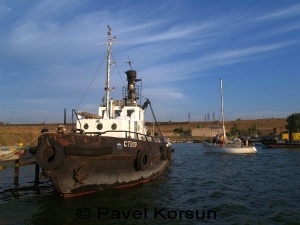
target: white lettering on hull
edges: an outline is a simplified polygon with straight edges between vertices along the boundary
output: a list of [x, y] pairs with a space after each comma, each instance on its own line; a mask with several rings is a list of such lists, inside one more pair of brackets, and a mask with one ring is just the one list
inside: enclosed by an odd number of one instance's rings
[[138, 143], [134, 141], [129, 141], [125, 140], [124, 143], [124, 147], [136, 148], [136, 147]]

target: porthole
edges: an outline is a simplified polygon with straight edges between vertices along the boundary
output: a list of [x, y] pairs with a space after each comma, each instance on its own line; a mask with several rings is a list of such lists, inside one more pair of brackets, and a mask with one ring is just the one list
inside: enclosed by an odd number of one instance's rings
[[97, 130], [102, 130], [103, 126], [100, 122], [97, 126]]
[[87, 124], [83, 124], [85, 125], [83, 126], [86, 131], [89, 127], [90, 126], [86, 123]]
[[114, 130], [116, 130], [117, 126], [118, 125], [114, 123], [114, 124], [111, 125], [111, 129]]

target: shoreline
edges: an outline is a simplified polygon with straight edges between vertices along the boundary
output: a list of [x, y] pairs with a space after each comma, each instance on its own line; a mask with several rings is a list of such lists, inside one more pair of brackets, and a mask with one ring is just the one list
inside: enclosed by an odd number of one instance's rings
[[[51, 131], [55, 132], [57, 126], [64, 123], [44, 123], [42, 124], [0, 124], [0, 145], [12, 145], [16, 143], [25, 143], [23, 145], [36, 144], [36, 140], [32, 141], [37, 138], [43, 128], [47, 128]], [[263, 131], [263, 134], [266, 135], [275, 131], [279, 133], [280, 132], [285, 130], [285, 125], [287, 125], [286, 118], [269, 118], [265, 119], [247, 120], [226, 121], [225, 124], [226, 130], [229, 131], [234, 126], [241, 130], [245, 130], [249, 129], [254, 126], [259, 130]], [[174, 129], [178, 128], [182, 128], [184, 130], [191, 130], [195, 128], [205, 128], [212, 127], [221, 126], [221, 122], [217, 121], [211, 122], [194, 121], [190, 122], [158, 122], [160, 130], [164, 136], [168, 136], [172, 140], [202, 140], [206, 137], [202, 137], [184, 136], [174, 135]], [[153, 127], [153, 123], [149, 122], [145, 123], [150, 131]], [[71, 131], [72, 128], [72, 124], [67, 124], [68, 131]], [[157, 128], [155, 125], [155, 132], [157, 132]]]

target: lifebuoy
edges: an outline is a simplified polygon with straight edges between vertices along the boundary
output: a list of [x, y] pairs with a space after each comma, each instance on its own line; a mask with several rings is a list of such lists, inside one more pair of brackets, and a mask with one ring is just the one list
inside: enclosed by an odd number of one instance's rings
[[167, 158], [170, 162], [171, 161], [172, 155], [172, 149], [171, 148], [167, 148], [166, 153], [167, 151]]
[[140, 150], [137, 156], [137, 159], [136, 160], [138, 169], [142, 170], [142, 171], [146, 170], [147, 166], [148, 168], [149, 162], [149, 155], [147, 150], [142, 150], [144, 149]]
[[49, 139], [48, 142], [44, 142], [39, 145], [36, 154], [36, 162], [41, 168], [46, 169], [54, 169], [58, 167], [62, 162], [64, 158], [64, 151], [63, 147], [58, 141]]
[[161, 156], [162, 160], [166, 160], [167, 159], [167, 155], [166, 146], [161, 146], [160, 149]]

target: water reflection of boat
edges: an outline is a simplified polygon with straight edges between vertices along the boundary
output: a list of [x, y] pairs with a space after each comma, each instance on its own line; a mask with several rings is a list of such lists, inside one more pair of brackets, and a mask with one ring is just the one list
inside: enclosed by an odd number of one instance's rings
[[142, 96], [136, 83], [142, 80], [136, 78], [136, 71], [131, 69], [126, 72], [128, 85], [123, 88], [123, 98], [119, 100], [112, 100], [109, 93], [115, 88], [110, 88], [111, 45], [115, 39], [111, 37], [111, 30], [108, 25], [108, 32], [107, 69], [105, 87], [105, 97], [102, 106], [99, 107], [99, 114], [72, 112], [77, 116], [76, 129], [72, 129], [71, 133], [66, 133], [66, 127], [60, 126], [55, 133], [45, 131], [40, 136], [38, 141], [39, 145], [36, 152], [36, 162], [43, 169], [43, 173], [50, 177], [53, 184], [62, 197], [72, 197], [87, 194], [109, 188], [119, 188], [131, 186], [139, 183], [146, 182], [160, 175], [167, 167], [170, 163], [173, 151], [169, 141], [162, 136], [158, 126], [159, 136], [151, 136], [145, 125], [144, 116], [145, 109], [150, 106], [154, 119], [155, 117], [149, 100], [147, 98], [143, 105], [138, 105], [137, 100]]

